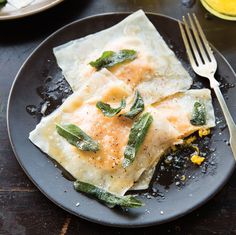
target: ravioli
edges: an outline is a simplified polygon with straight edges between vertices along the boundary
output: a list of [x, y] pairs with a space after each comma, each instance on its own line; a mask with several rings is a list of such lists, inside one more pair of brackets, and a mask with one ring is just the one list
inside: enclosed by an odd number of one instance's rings
[[[182, 102], [180, 106], [178, 102], [168, 104], [172, 108], [172, 113], [168, 112], [167, 106], [161, 103], [157, 106], [147, 106], [145, 111], [150, 112], [154, 120], [134, 161], [129, 167], [123, 168], [122, 163], [124, 156], [124, 150], [127, 143], [129, 134], [133, 121], [119, 115], [111, 118], [103, 115], [101, 111], [96, 108], [96, 102], [101, 100], [117, 106], [122, 98], [129, 98], [133, 96], [129, 86], [124, 82], [116, 78], [108, 71], [105, 69], [96, 73], [76, 92], [69, 97], [58, 109], [48, 116], [42, 119], [34, 131], [31, 132], [29, 137], [32, 142], [60, 164], [78, 180], [94, 185], [116, 195], [124, 195], [140, 177], [145, 170], [150, 168], [155, 165], [166, 150], [181, 139], [185, 134], [189, 134], [190, 129], [194, 129], [190, 124], [186, 126], [188, 131], [181, 129], [181, 126], [172, 121], [173, 113], [183, 112], [189, 124], [189, 112], [185, 112], [186, 108], [191, 102]], [[102, 148], [95, 153], [91, 152], [82, 151], [70, 144], [56, 132], [56, 124], [64, 124], [71, 123], [77, 125], [90, 136], [97, 141]], [[162, 111], [157, 108], [162, 106]], [[169, 102], [163, 101], [167, 104]]]
[[[133, 121], [118, 116], [111, 118], [106, 117], [95, 107], [98, 100], [107, 100], [114, 105], [117, 103], [116, 99], [120, 99], [129, 96], [129, 89], [125, 83], [119, 80], [114, 78], [111, 73], [108, 79], [109, 72], [105, 70], [95, 74], [97, 80], [90, 81], [67, 99], [60, 108], [55, 111], [50, 115], [42, 119], [34, 131], [30, 133], [30, 140], [43, 151], [53, 158], [77, 179], [89, 183], [118, 195], [123, 195], [138, 179], [144, 170], [153, 162], [156, 157], [156, 152], [163, 152], [163, 149], [156, 149], [153, 153], [153, 137], [157, 140], [160, 133], [169, 137], [169, 141], [176, 138], [175, 132], [171, 135], [166, 133], [165, 120], [163, 120], [163, 126], [154, 128], [155, 123], [146, 137], [144, 143], [132, 165], [126, 169], [122, 168], [123, 152], [127, 142], [129, 133]], [[95, 153], [81, 151], [68, 143], [65, 139], [58, 135], [55, 128], [57, 123], [63, 124], [70, 123], [77, 125], [90, 136], [98, 141], [102, 149]], [[116, 91], [114, 96], [107, 96], [107, 92]], [[146, 158], [147, 153], [151, 156]]]
[[[159, 103], [154, 104], [153, 106], [157, 111], [157, 115], [167, 119], [171, 124], [177, 130], [182, 134], [181, 139], [188, 136], [194, 132], [200, 129], [207, 129], [215, 126], [215, 121], [214, 110], [212, 105], [211, 94], [209, 89], [198, 89], [194, 90], [189, 90], [184, 93], [179, 93]], [[190, 118], [191, 120], [193, 106], [196, 101], [204, 104], [206, 109], [206, 124], [202, 126], [195, 126], [190, 123]], [[138, 182], [131, 188], [135, 190], [147, 189], [149, 185], [155, 170], [156, 166], [158, 162], [156, 160], [150, 168], [146, 170], [140, 178]]]
[[115, 26], [91, 35], [67, 43], [58, 47], [54, 48], [54, 53], [58, 64], [62, 70], [62, 72], [72, 88], [73, 91], [77, 91], [84, 82], [97, 71], [89, 63], [100, 57], [104, 51], [118, 51], [124, 49], [128, 49], [137, 51], [137, 58], [132, 61], [122, 63], [109, 69], [117, 78], [123, 81], [132, 89], [138, 89], [142, 96], [146, 104], [151, 104], [160, 100], [165, 97], [181, 91], [189, 89], [192, 83], [192, 79], [176, 57], [173, 51], [167, 45], [153, 25], [145, 15], [143, 11], [139, 10], [126, 18]]

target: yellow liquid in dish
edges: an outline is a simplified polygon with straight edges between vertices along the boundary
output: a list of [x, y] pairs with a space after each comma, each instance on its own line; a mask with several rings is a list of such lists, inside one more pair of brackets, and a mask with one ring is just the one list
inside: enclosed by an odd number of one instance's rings
[[223, 19], [230, 20], [236, 20], [236, 0], [201, 0], [202, 4], [208, 11], [214, 15]]

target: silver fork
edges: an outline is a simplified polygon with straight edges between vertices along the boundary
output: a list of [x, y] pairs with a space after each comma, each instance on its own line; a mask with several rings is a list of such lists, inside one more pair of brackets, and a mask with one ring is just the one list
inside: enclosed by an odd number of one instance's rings
[[[217, 67], [217, 63], [210, 47], [197, 18], [194, 13], [192, 17], [189, 13], [188, 18], [189, 24], [183, 15], [183, 19], [185, 30], [181, 22], [179, 20], [179, 25], [182, 36], [186, 49], [189, 60], [192, 67], [195, 72], [196, 73], [201, 76], [209, 79], [211, 88], [213, 89], [216, 95], [220, 105], [225, 117], [229, 130], [230, 134], [230, 138], [229, 142], [235, 159], [236, 161], [236, 126], [227, 106], [222, 94], [220, 90], [218, 81], [215, 79], [214, 75], [216, 71]], [[192, 31], [190, 31], [189, 22], [191, 27]]]

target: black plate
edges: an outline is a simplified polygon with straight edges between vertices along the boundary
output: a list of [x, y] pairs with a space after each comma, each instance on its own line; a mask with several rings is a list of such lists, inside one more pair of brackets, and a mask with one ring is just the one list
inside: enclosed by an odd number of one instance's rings
[[[72, 182], [63, 177], [60, 170], [54, 166], [54, 163], [28, 140], [29, 132], [33, 130], [38, 122], [37, 118], [34, 118], [26, 112], [26, 106], [30, 104], [38, 104], [42, 101], [36, 91], [44, 82], [46, 76], [59, 77], [61, 73], [56, 64], [52, 51], [53, 47], [60, 45], [74, 39], [82, 37], [109, 27], [117, 23], [127, 16], [129, 13], [110, 13], [112, 14], [99, 15], [86, 18], [75, 22], [59, 30], [43, 42], [32, 54], [24, 64], [18, 74], [12, 87], [8, 104], [8, 129], [13, 149], [17, 159], [24, 170], [29, 177], [39, 189], [51, 200], [59, 206], [71, 213], [94, 222], [112, 226], [129, 227], [135, 227], [148, 226], [163, 223], [177, 218], [183, 216], [204, 203], [219, 191], [229, 178], [234, 168], [235, 163], [229, 146], [226, 144], [229, 137], [227, 128], [224, 128], [224, 120], [218, 104], [213, 95], [213, 102], [217, 119], [217, 125], [210, 140], [209, 147], [213, 152], [207, 156], [208, 161], [200, 168], [194, 167], [191, 173], [192, 177], [187, 182], [185, 186], [181, 187], [171, 184], [167, 191], [164, 186], [156, 183], [154, 187], [159, 191], [154, 198], [142, 192], [141, 197], [145, 202], [146, 206], [138, 209], [130, 209], [127, 211], [119, 209], [109, 209], [98, 202], [81, 194], [74, 191]], [[175, 52], [178, 57], [194, 78], [196, 86], [204, 80], [205, 87], [209, 85], [207, 81], [194, 75], [189, 66], [177, 21], [162, 15], [154, 14], [147, 14], [149, 18], [163, 37], [167, 43]], [[231, 113], [236, 117], [236, 106], [232, 104], [236, 101], [236, 89], [234, 88], [235, 74], [230, 66], [219, 52], [214, 50], [218, 65], [217, 79], [223, 84], [222, 90], [226, 98]], [[77, 201], [81, 204], [76, 207]]]

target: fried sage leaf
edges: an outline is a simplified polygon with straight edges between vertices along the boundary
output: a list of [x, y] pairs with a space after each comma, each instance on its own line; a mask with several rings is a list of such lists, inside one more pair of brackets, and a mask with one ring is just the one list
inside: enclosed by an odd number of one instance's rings
[[7, 1], [8, 0], [0, 0], [0, 8], [1, 8], [6, 5]]
[[59, 135], [63, 137], [72, 145], [73, 145], [81, 150], [86, 151], [90, 151], [95, 152], [99, 150], [99, 146], [97, 142], [95, 141], [89, 136], [84, 132], [77, 126], [73, 124], [61, 125], [57, 124], [56, 127], [56, 129]]
[[100, 188], [88, 183], [82, 182], [78, 180], [74, 182], [74, 187], [76, 190], [76, 191], [85, 193], [92, 196], [96, 198], [100, 201], [104, 203], [109, 207], [111, 208], [115, 206], [128, 207], [133, 208], [140, 207], [144, 205], [143, 202], [142, 202], [133, 196], [129, 195], [125, 196], [117, 196], [106, 191]]
[[136, 91], [135, 96], [134, 102], [131, 107], [129, 112], [127, 112], [121, 115], [131, 119], [135, 118], [136, 116], [144, 110], [144, 102], [140, 93], [138, 92], [140, 91]]
[[153, 118], [150, 113], [145, 113], [141, 115], [137, 121], [135, 121], [130, 131], [128, 142], [124, 152], [123, 167], [125, 168], [127, 167], [134, 161], [136, 154], [138, 151], [140, 147], [143, 142], [149, 128], [153, 120]]
[[192, 125], [198, 126], [205, 125], [206, 123], [206, 111], [205, 106], [204, 104], [199, 102], [195, 102], [194, 105], [193, 110], [192, 117], [190, 121]]
[[96, 70], [100, 70], [103, 68], [109, 68], [126, 61], [130, 61], [134, 60], [137, 56], [137, 52], [134, 50], [133, 50], [124, 49], [117, 52], [111, 51], [106, 51], [96, 60], [89, 63], [91, 66], [96, 68]]
[[110, 105], [105, 103], [101, 101], [97, 102], [96, 107], [101, 110], [104, 115], [108, 117], [112, 117], [119, 113], [120, 111], [126, 107], [126, 102], [123, 98], [120, 103], [120, 106], [116, 108], [112, 108]]

